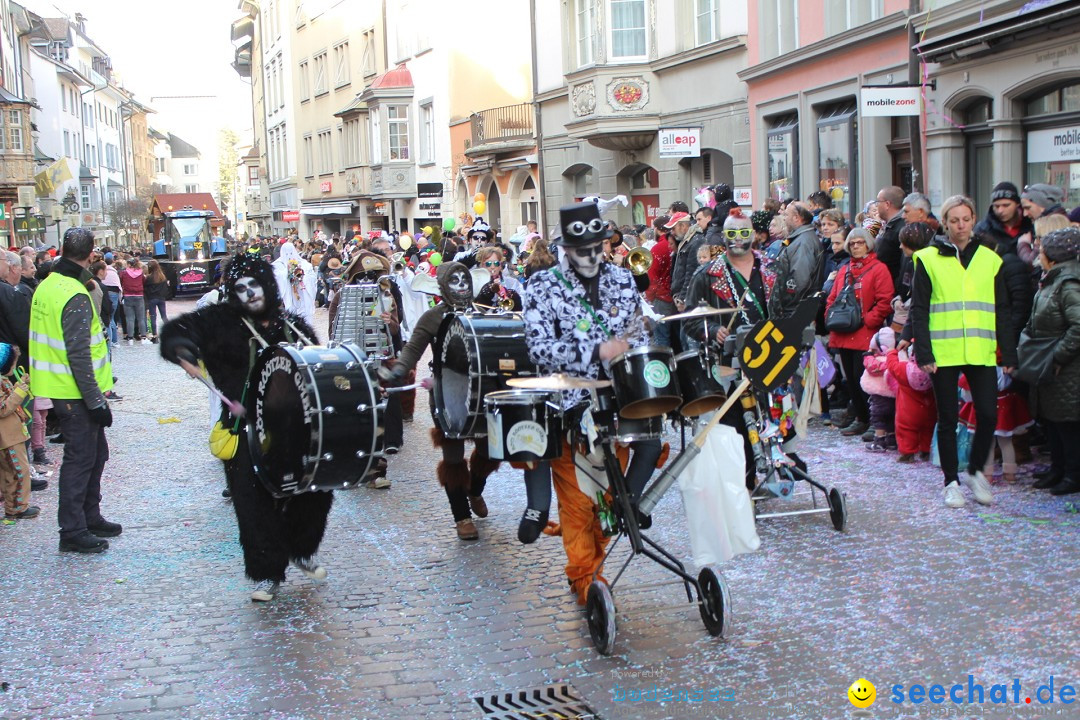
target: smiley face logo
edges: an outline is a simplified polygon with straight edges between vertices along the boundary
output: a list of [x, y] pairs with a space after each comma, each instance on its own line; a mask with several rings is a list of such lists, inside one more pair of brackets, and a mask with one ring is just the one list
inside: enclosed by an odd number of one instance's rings
[[876, 689], [874, 685], [861, 677], [851, 685], [848, 690], [848, 697], [851, 703], [857, 708], [864, 709], [872, 705], [876, 699]]

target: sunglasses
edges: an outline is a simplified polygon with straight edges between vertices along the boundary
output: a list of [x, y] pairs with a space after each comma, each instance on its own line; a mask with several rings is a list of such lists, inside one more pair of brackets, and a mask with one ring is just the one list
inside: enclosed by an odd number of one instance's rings
[[752, 237], [753, 232], [753, 228], [742, 228], [740, 229], [725, 229], [724, 232], [725, 237], [729, 239], [748, 239]]
[[485, 267], [500, 267], [503, 263], [500, 261], [485, 261], [484, 264]]

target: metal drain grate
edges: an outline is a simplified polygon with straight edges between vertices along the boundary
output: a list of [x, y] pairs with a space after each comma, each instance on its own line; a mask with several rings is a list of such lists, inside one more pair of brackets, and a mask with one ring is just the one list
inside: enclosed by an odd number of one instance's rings
[[496, 695], [477, 696], [473, 698], [484, 712], [484, 717], [499, 720], [600, 720], [600, 716], [593, 711], [572, 686], [566, 682], [527, 690], [514, 691]]

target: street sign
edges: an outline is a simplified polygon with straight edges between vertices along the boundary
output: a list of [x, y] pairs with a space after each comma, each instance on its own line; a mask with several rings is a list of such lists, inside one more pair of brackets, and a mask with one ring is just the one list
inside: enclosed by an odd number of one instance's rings
[[298, 210], [292, 211], [282, 211], [282, 222], [298, 222], [300, 218], [300, 213]]

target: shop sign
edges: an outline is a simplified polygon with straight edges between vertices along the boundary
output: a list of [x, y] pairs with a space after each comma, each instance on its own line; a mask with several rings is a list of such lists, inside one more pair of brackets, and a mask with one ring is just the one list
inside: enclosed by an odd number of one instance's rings
[[320, 184], [320, 191], [323, 193], [328, 193], [332, 191], [332, 181], [322, 181]]
[[1080, 162], [1080, 123], [1074, 126], [1032, 131], [1027, 133], [1027, 163]]
[[752, 200], [752, 192], [751, 188], [735, 188], [733, 194], [733, 198], [740, 206], [747, 207], [752, 207], [753, 203]]
[[300, 219], [300, 212], [297, 210], [286, 210], [282, 212], [282, 222], [298, 222]]
[[653, 221], [663, 213], [664, 208], [660, 206], [659, 195], [636, 195], [631, 198], [631, 207], [633, 220], [634, 224], [641, 224], [651, 227]]
[[919, 116], [922, 110], [921, 93], [921, 86], [865, 86], [861, 88], [860, 101], [860, 116], [865, 117], [880, 117]]
[[442, 204], [440, 200], [439, 202], [418, 202], [417, 207], [420, 213], [423, 214], [430, 218], [442, 218]]
[[658, 132], [660, 157], [700, 157], [701, 138], [700, 140], [701, 128], [661, 128]]
[[443, 184], [436, 182], [434, 183], [417, 183], [417, 198], [442, 198], [443, 194]]

